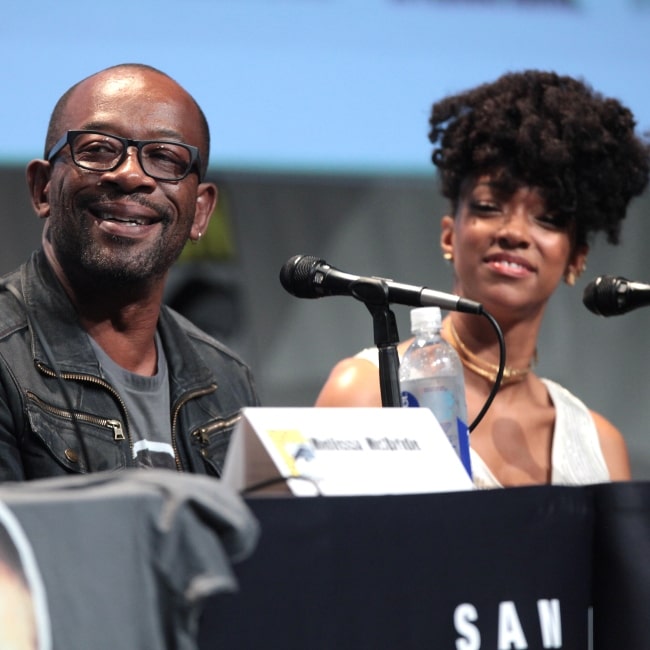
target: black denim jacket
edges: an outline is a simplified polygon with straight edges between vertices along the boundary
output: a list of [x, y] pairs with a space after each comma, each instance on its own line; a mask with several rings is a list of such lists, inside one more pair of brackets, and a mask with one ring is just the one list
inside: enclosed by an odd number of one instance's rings
[[[36, 251], [26, 263], [0, 280], [0, 480], [24, 480], [67, 474], [121, 469], [133, 465], [128, 413], [118, 392], [103, 378], [93, 350], [79, 323], [74, 307], [51, 270], [42, 251]], [[235, 354], [164, 305], [158, 326], [169, 369], [172, 442], [176, 451], [178, 470], [220, 476], [230, 436], [244, 406], [255, 406], [259, 403], [250, 369]]]

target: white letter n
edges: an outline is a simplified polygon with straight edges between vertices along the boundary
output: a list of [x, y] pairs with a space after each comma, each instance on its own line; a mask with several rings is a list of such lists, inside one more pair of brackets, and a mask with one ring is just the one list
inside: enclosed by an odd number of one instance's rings
[[562, 648], [562, 633], [560, 607], [560, 603], [558, 599], [547, 600], [541, 598], [537, 603], [543, 647], [546, 648]]

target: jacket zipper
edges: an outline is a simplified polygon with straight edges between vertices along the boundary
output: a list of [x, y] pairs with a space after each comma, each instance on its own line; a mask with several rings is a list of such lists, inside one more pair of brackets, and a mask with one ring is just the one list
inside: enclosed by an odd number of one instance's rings
[[[172, 414], [172, 425], [171, 429], [172, 445], [176, 462], [177, 471], [182, 472], [183, 468], [181, 464], [177, 443], [177, 424], [179, 411], [186, 403], [192, 399], [206, 395], [215, 391], [217, 388], [217, 384], [212, 384], [205, 388], [192, 391], [182, 396], [173, 409]], [[196, 435], [194, 431], [192, 435]]]
[[208, 444], [210, 436], [214, 432], [231, 426], [241, 419], [241, 415], [239, 414], [227, 420], [215, 422], [207, 426], [202, 427], [192, 432], [192, 435], [200, 439], [202, 444]]
[[[43, 406], [52, 412], [57, 413], [63, 417], [68, 417], [71, 419], [75, 417], [82, 421], [91, 422], [113, 429], [114, 440], [123, 440], [127, 438], [131, 454], [131, 459], [133, 456], [133, 443], [129, 432], [128, 417], [126, 406], [117, 391], [107, 382], [94, 376], [76, 373], [60, 372], [58, 376], [64, 379], [85, 382], [98, 385], [104, 388], [116, 399], [123, 413], [126, 425], [126, 436], [121, 423], [117, 420], [97, 417], [78, 413], [67, 412], [63, 410], [52, 407], [42, 402]], [[57, 374], [41, 362], [37, 362], [37, 367], [41, 372], [55, 379]], [[33, 399], [40, 399], [34, 395]]]
[[124, 440], [125, 437], [121, 422], [118, 420], [104, 418], [83, 413], [76, 411], [69, 411], [55, 407], [45, 402], [31, 391], [27, 391], [28, 398], [39, 405], [44, 410], [59, 417], [67, 419], [71, 421], [76, 420], [83, 422], [90, 423], [102, 427], [111, 429], [114, 434], [114, 440]]

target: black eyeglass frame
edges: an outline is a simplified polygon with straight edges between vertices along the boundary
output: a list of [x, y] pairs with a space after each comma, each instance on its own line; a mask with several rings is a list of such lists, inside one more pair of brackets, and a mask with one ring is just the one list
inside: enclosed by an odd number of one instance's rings
[[[49, 163], [61, 152], [66, 145], [70, 146], [71, 157], [74, 164], [84, 170], [99, 173], [113, 171], [122, 165], [128, 154], [128, 146], [136, 147], [138, 161], [144, 173], [155, 180], [171, 182], [180, 181], [186, 177], [196, 168], [200, 182], [202, 178], [200, 153], [198, 147], [177, 141], [156, 139], [144, 140], [139, 140], [122, 137], [117, 135], [93, 130], [68, 130], [53, 146], [47, 155], [46, 159]], [[141, 155], [143, 147], [152, 143], [171, 144], [185, 148], [190, 154], [190, 160], [187, 171], [181, 177], [167, 178], [162, 178], [146, 171]], [[76, 161], [72, 145], [78, 135], [91, 134], [109, 137], [121, 142], [123, 146], [123, 151], [115, 164], [105, 169], [99, 169], [85, 166]]]

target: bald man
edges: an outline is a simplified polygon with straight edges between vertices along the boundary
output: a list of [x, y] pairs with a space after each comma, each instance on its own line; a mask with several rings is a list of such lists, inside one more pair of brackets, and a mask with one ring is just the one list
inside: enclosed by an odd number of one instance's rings
[[55, 105], [47, 132], [44, 157], [27, 164], [27, 181], [34, 211], [44, 223], [42, 245], [19, 269], [3, 278], [0, 294], [0, 480], [20, 480], [133, 467], [155, 467], [220, 476], [230, 436], [242, 408], [259, 404], [250, 368], [231, 351], [161, 303], [168, 272], [188, 240], [199, 241], [217, 203], [217, 186], [205, 180], [209, 154], [209, 128], [204, 114], [192, 96], [164, 72], [139, 64], [123, 64], [100, 71], [72, 86]]

